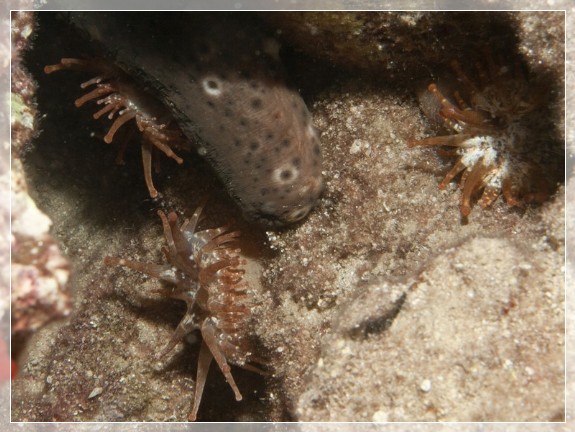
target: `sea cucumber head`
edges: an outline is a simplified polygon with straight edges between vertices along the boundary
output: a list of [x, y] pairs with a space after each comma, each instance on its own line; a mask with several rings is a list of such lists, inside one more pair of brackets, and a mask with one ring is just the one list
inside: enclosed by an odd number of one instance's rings
[[209, 52], [221, 52], [206, 42], [200, 61], [195, 62], [197, 69], [189, 73], [197, 76], [196, 85], [191, 102], [186, 103], [186, 114], [195, 121], [197, 135], [203, 142], [204, 155], [209, 159], [231, 195], [242, 209], [246, 218], [271, 226], [280, 226], [295, 222], [305, 217], [315, 204], [323, 189], [322, 162], [319, 133], [312, 123], [312, 117], [299, 93], [286, 84], [282, 76], [282, 71], [275, 54], [258, 50], [259, 55], [247, 55], [245, 59], [234, 59], [235, 68], [224, 67], [221, 55], [215, 56], [213, 60], [206, 58]]
[[242, 118], [254, 127], [243, 130], [237, 130], [227, 137], [234, 151], [220, 155], [220, 159], [227, 158], [230, 165], [229, 188], [240, 203], [247, 217], [269, 225], [282, 225], [295, 222], [305, 217], [313, 207], [323, 188], [321, 151], [318, 131], [312, 124], [311, 116], [299, 94], [285, 87], [276, 86], [265, 89], [260, 93], [254, 90], [254, 94], [246, 97], [240, 110]]

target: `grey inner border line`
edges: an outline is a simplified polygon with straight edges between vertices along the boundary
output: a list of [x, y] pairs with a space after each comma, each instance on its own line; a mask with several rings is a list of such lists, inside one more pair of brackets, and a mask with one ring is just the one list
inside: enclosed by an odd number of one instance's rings
[[[563, 10], [567, 11], [566, 34], [573, 34], [575, 22], [575, 4], [570, 0], [478, 0], [474, 1], [454, 0], [399, 0], [395, 1], [359, 0], [245, 0], [241, 1], [227, 0], [199, 0], [195, 1], [165, 0], [160, 3], [156, 0], [41, 0], [29, 1], [7, 0], [0, 3], [0, 51], [2, 56], [0, 82], [4, 103], [0, 112], [0, 130], [2, 137], [0, 148], [0, 177], [9, 171], [10, 146], [3, 143], [9, 143], [10, 125], [8, 48], [10, 44], [10, 10], [28, 9], [47, 10], [324, 10], [537, 10]], [[86, 423], [82, 424], [42, 423], [10, 423], [10, 388], [8, 382], [0, 383], [0, 422], [2, 429], [10, 432], [27, 431], [143, 431], [147, 432], [160, 431], [175, 432], [195, 430], [200, 431], [262, 432], [273, 431], [347, 431], [351, 429], [361, 431], [431, 431], [435, 432], [452, 431], [472, 432], [489, 431], [549, 431], [566, 432], [574, 426], [573, 411], [575, 386], [573, 382], [573, 367], [568, 366], [575, 361], [575, 353], [569, 351], [575, 344], [575, 322], [567, 320], [567, 423], [494, 423], [490, 424], [472, 423], [444, 424], [437, 423], [381, 424], [359, 423], [348, 424], [328, 423], [310, 423], [306, 424], [286, 423], [279, 424], [269, 423], [187, 424], [147, 423]], [[568, 147], [573, 148], [575, 116], [573, 108], [575, 51], [572, 39], [567, 37], [566, 54], [566, 132]], [[0, 263], [9, 262], [9, 245], [4, 243], [0, 247]], [[575, 316], [575, 306], [572, 298], [567, 298], [566, 317]], [[0, 326], [4, 327], [10, 316], [5, 312], [0, 320]], [[0, 190], [0, 199], [9, 199], [8, 191]], [[568, 204], [566, 218], [575, 218]], [[0, 212], [4, 213], [10, 205], [1, 205]], [[574, 273], [568, 260], [566, 271]], [[10, 215], [0, 214], [0, 218], [9, 220]], [[3, 265], [0, 271], [5, 274], [8, 270]], [[10, 238], [9, 233], [2, 233], [6, 239]], [[1, 188], [7, 187], [2, 183]]]

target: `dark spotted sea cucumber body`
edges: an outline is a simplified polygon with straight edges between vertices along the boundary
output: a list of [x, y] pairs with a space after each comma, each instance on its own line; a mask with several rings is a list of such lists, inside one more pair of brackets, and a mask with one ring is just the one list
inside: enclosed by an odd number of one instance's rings
[[232, 196], [248, 218], [270, 225], [281, 225], [302, 219], [313, 207], [323, 188], [321, 151], [318, 133], [312, 123], [311, 115], [299, 93], [287, 85], [279, 56], [279, 44], [261, 29], [256, 17], [250, 14], [189, 12], [185, 13], [80, 13], [71, 15], [71, 20], [109, 53], [118, 65], [139, 78], [172, 110], [183, 131], [198, 142], [198, 152], [208, 159]]

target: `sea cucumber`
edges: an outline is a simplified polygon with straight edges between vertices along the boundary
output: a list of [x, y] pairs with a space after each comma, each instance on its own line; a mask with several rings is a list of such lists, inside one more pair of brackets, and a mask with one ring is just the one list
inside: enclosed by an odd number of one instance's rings
[[243, 279], [245, 262], [240, 256], [240, 249], [230, 246], [240, 235], [239, 231], [230, 231], [228, 226], [196, 231], [202, 209], [200, 205], [189, 220], [178, 226], [176, 213], [166, 215], [158, 210], [168, 247], [162, 248], [168, 264], [143, 263], [115, 257], [105, 257], [106, 265], [124, 266], [151, 276], [172, 285], [157, 291], [167, 296], [185, 301], [188, 309], [166, 347], [158, 354], [159, 359], [173, 349], [187, 334], [200, 329], [202, 337], [192, 408], [188, 417], [193, 422], [196, 418], [211, 361], [214, 358], [239, 402], [242, 396], [233, 378], [228, 362], [254, 372], [263, 373], [263, 371], [248, 363], [260, 361], [254, 355], [246, 328], [250, 315], [251, 300], [249, 288]]
[[287, 85], [279, 55], [279, 46], [252, 16], [229, 14], [183, 13], [177, 14], [113, 14], [78, 13], [72, 16], [72, 20], [98, 43], [112, 53], [115, 63], [134, 76], [159, 97], [173, 113], [183, 132], [191, 139], [198, 142], [198, 152], [206, 157], [247, 218], [273, 227], [295, 222], [306, 216], [315, 204], [323, 189], [321, 146], [318, 131], [313, 125], [311, 116], [300, 94]]
[[482, 208], [490, 207], [502, 192], [508, 207], [521, 206], [525, 203], [533, 202], [542, 203], [551, 195], [551, 185], [541, 164], [546, 147], [537, 143], [528, 133], [532, 113], [537, 114], [545, 92], [528, 82], [519, 67], [511, 68], [497, 64], [490, 53], [486, 51], [487, 67], [477, 66], [477, 83], [464, 72], [457, 61], [452, 61], [452, 66], [459, 80], [464, 86], [463, 92], [453, 92], [454, 103], [449, 100], [434, 82], [427, 87], [438, 106], [440, 116], [446, 129], [451, 130], [455, 134], [409, 140], [408, 146], [448, 146], [454, 148], [444, 154], [460, 157], [438, 186], [443, 190], [457, 175], [461, 174], [461, 191], [460, 214], [465, 218], [471, 213], [473, 197], [482, 191], [479, 203]]

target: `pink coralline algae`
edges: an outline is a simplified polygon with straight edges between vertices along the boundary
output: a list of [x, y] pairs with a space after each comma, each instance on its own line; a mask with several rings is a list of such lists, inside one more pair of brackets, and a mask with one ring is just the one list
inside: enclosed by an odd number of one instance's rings
[[33, 238], [14, 235], [12, 243], [12, 334], [32, 332], [53, 319], [65, 316], [70, 312], [71, 302], [66, 287], [70, 271], [68, 262], [62, 255], [58, 247], [49, 235]]

